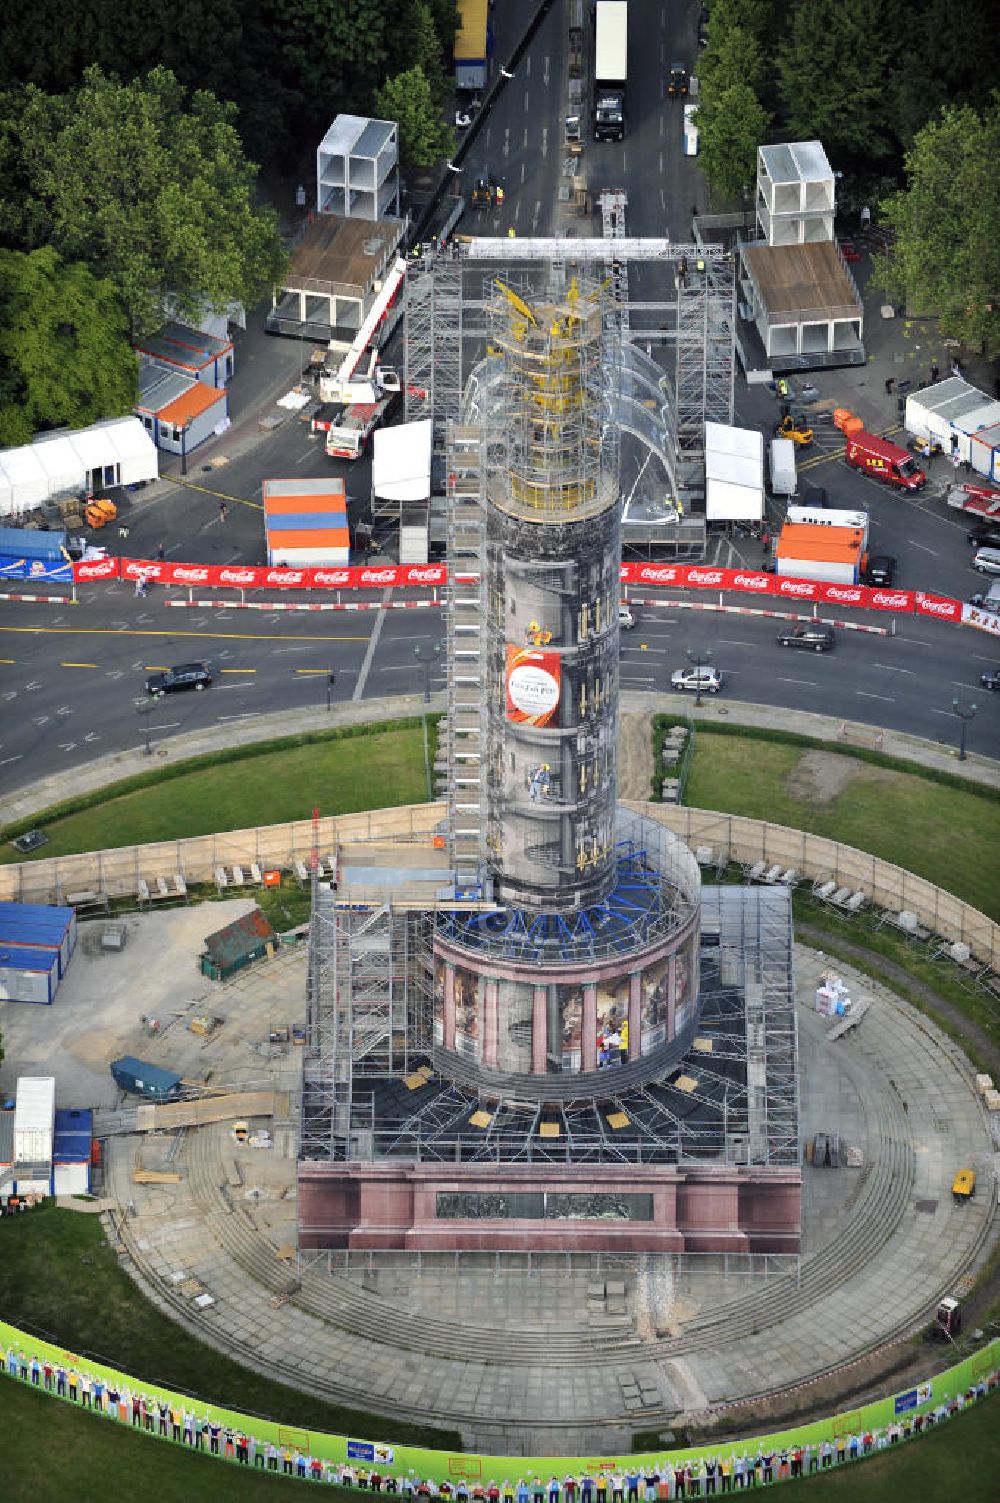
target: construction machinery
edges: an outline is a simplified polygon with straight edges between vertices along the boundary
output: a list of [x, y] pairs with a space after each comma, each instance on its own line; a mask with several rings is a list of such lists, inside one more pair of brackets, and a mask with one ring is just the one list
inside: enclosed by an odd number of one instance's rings
[[108, 498], [94, 497], [89, 494], [84, 510], [84, 518], [88, 526], [95, 530], [99, 530], [117, 519], [118, 513], [116, 504]]
[[472, 208], [479, 212], [483, 212], [502, 207], [505, 199], [505, 192], [503, 186], [490, 174], [476, 179], [472, 192]]
[[774, 437], [789, 439], [794, 443], [802, 447], [809, 447], [813, 442], [814, 436], [812, 428], [805, 426], [800, 418], [788, 413], [774, 429]]
[[686, 97], [689, 91], [689, 76], [687, 68], [681, 63], [673, 63], [670, 68], [667, 81], [667, 93], [669, 97], [675, 98]]
[[935, 1325], [944, 1337], [954, 1340], [961, 1331], [962, 1319], [962, 1310], [959, 1302], [955, 1297], [950, 1296], [942, 1298], [938, 1305], [935, 1314]]

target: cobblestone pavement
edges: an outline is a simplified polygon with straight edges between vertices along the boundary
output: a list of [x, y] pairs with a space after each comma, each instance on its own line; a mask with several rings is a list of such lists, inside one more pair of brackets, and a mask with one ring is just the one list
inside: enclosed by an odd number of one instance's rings
[[[747, 1272], [739, 1259], [646, 1257], [623, 1259], [514, 1258], [333, 1254], [327, 1268], [295, 1261], [294, 1134], [278, 1123], [274, 1151], [237, 1148], [225, 1124], [187, 1131], [178, 1149], [168, 1136], [141, 1141], [144, 1166], [179, 1168], [180, 1185], [138, 1187], [130, 1178], [138, 1141], [128, 1135], [111, 1140], [108, 1191], [135, 1209], [123, 1227], [125, 1262], [142, 1287], [201, 1338], [283, 1381], [391, 1416], [457, 1424], [470, 1448], [504, 1450], [569, 1450], [583, 1442], [619, 1450], [637, 1428], [696, 1420], [735, 1399], [802, 1382], [926, 1321], [936, 1301], [984, 1257], [993, 1238], [989, 1197], [954, 1207], [949, 1186], [959, 1164], [992, 1169], [990, 1136], [965, 1056], [923, 1016], [847, 966], [835, 967], [872, 1006], [853, 1035], [831, 1044], [828, 1023], [811, 1008], [815, 985], [830, 963], [819, 951], [796, 946], [803, 1138], [833, 1130], [862, 1153], [862, 1168], [804, 1168], [805, 1253], [797, 1275], [777, 1258], [766, 1271]], [[264, 967], [217, 993], [237, 1050], [277, 1005], [291, 1019], [303, 994], [305, 957], [300, 953], [273, 973]], [[607, 1286], [606, 1308], [595, 1315], [587, 1294], [596, 1277]], [[217, 1068], [226, 1068], [221, 1038]]]

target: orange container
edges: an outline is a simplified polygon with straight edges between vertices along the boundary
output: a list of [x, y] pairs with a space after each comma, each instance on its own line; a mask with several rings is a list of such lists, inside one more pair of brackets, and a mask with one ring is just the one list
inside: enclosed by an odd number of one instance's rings
[[263, 873], [263, 882], [265, 887], [280, 887], [281, 883], [281, 872], [277, 869], [266, 869]]
[[852, 416], [847, 419], [842, 430], [847, 438], [849, 438], [864, 428], [863, 420], [856, 416]]
[[833, 425], [843, 432], [847, 432], [846, 424], [850, 422], [854, 421], [854, 416], [848, 409], [840, 408], [836, 408], [833, 413]]

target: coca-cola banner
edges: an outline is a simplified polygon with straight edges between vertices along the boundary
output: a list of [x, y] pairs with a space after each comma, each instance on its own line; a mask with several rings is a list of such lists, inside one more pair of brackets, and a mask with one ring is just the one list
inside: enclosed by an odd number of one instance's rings
[[930, 615], [942, 620], [961, 621], [963, 617], [963, 606], [962, 602], [949, 598], [916, 591], [914, 608], [918, 614]]
[[103, 579], [116, 579], [120, 577], [119, 565], [121, 561], [113, 556], [84, 562], [80, 561], [73, 563], [73, 582]]
[[440, 586], [446, 581], [447, 571], [444, 565], [406, 565], [294, 568], [195, 564], [161, 560], [108, 559], [74, 565], [74, 580], [121, 578], [131, 581], [141, 577], [150, 582], [186, 586], [206, 586], [219, 588], [282, 589], [380, 588], [406, 586]]

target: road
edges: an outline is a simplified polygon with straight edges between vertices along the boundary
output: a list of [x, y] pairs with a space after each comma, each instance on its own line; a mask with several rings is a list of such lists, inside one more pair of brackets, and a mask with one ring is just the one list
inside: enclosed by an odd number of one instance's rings
[[[84, 758], [136, 747], [207, 724], [325, 701], [329, 671], [335, 674], [333, 698], [360, 699], [443, 685], [443, 623], [439, 610], [308, 613], [169, 608], [162, 589], [139, 601], [125, 585], [84, 585], [76, 607], [0, 604], [0, 793]], [[900, 618], [893, 638], [841, 632], [836, 651], [825, 656], [781, 651], [774, 642], [776, 623], [742, 615], [719, 615], [668, 604], [639, 607], [639, 627], [622, 638], [622, 688], [657, 689], [685, 659], [685, 650], [710, 650], [723, 675], [725, 696], [836, 715], [950, 742], [958, 738], [953, 698], [979, 703], [969, 745], [986, 752], [1000, 749], [1000, 696], [979, 691], [978, 673], [1000, 662], [1000, 649], [983, 635], [923, 618]], [[216, 563], [264, 561], [261, 481], [268, 476], [344, 476], [352, 522], [369, 513], [370, 464], [328, 461], [320, 439], [297, 416], [263, 436], [253, 417], [296, 381], [309, 348], [264, 336], [256, 322], [237, 339], [237, 370], [232, 389], [236, 427], [195, 456], [188, 473], [139, 496], [128, 513], [129, 537], [109, 541], [134, 557], [149, 557], [161, 542], [168, 558]], [[689, 238], [692, 207], [706, 202], [697, 164], [681, 155], [682, 106], [665, 98], [665, 77], [671, 61], [695, 59], [695, 6], [645, 5], [642, 43], [630, 45], [629, 130], [623, 143], [587, 143], [584, 159], [592, 190], [624, 187], [629, 195], [628, 223], [631, 233]], [[507, 181], [505, 208], [480, 223], [483, 233], [549, 234], [562, 223], [557, 192], [564, 179], [562, 141], [566, 67], [564, 7], [554, 4], [512, 80], [502, 89], [465, 162], [466, 181], [488, 169]], [[965, 521], [940, 501], [948, 468], [939, 462], [930, 487], [917, 498], [897, 497], [844, 465], [836, 430], [818, 425], [815, 447], [801, 454], [802, 474], [826, 486], [831, 503], [870, 511], [872, 552], [891, 552], [900, 561], [896, 583], [964, 598], [983, 583], [971, 568]], [[210, 692], [170, 696], [149, 710], [142, 684], [148, 671], [191, 659], [208, 661], [217, 677]], [[737, 421], [768, 430], [777, 410], [766, 390], [738, 384]], [[760, 568], [761, 546], [751, 538], [713, 538], [710, 561]], [[531, 0], [511, 0], [498, 19], [498, 59], [509, 54], [531, 8]]]

